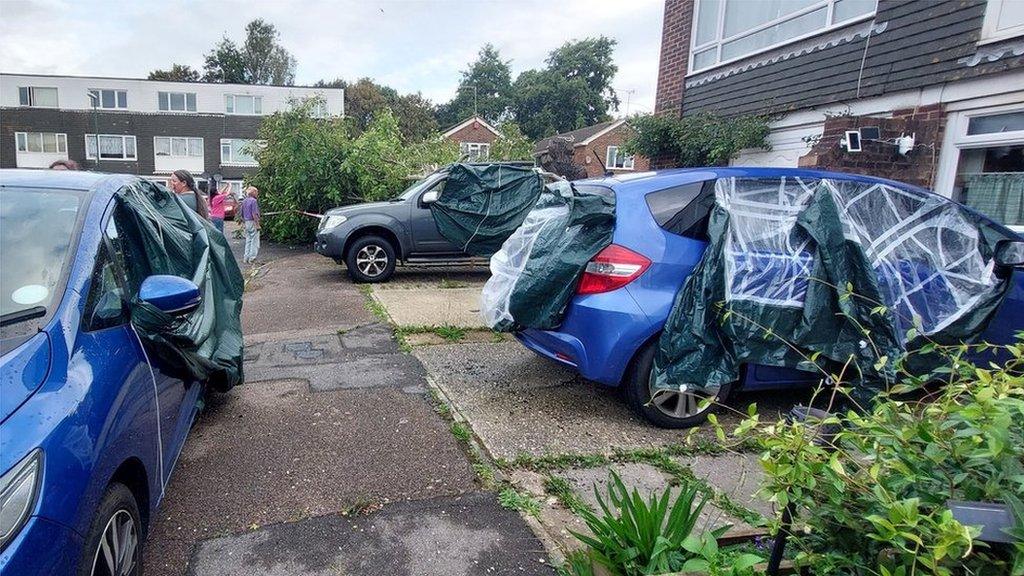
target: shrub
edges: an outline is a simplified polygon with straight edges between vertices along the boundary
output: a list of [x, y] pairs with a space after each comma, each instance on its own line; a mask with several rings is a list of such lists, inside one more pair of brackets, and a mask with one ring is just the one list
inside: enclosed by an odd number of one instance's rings
[[635, 117], [629, 122], [636, 132], [624, 147], [628, 154], [639, 154], [652, 158], [668, 158], [678, 166], [692, 167], [726, 165], [740, 150], [748, 148], [771, 149], [766, 139], [770, 132], [768, 116], [756, 116], [722, 117], [707, 112], [681, 117], [661, 115], [644, 115]]

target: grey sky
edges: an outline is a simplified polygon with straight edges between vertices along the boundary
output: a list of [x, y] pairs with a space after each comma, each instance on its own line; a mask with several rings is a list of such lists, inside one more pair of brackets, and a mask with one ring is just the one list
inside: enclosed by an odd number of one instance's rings
[[338, 77], [353, 80], [366, 75], [406, 93], [419, 91], [436, 103], [447, 101], [454, 93], [460, 74], [484, 43], [492, 42], [512, 65], [513, 75], [525, 69], [542, 67], [546, 54], [568, 40], [603, 34], [619, 41], [614, 57], [619, 68], [614, 83], [624, 104], [629, 93], [631, 113], [653, 109], [664, 2], [656, 0], [436, 1], [263, 0], [131, 1], [0, 0], [0, 68], [3, 72], [142, 77], [155, 68], [168, 68], [173, 61], [201, 68], [203, 56], [225, 32], [234, 39], [242, 38], [245, 23], [260, 16], [279, 27], [282, 43], [298, 58], [297, 84]]

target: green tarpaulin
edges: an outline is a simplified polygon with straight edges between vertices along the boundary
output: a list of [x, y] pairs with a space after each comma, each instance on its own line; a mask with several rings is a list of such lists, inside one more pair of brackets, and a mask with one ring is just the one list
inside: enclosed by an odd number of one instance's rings
[[549, 184], [522, 224], [504, 243], [490, 260], [491, 277], [483, 288], [481, 312], [489, 326], [496, 330], [511, 331], [524, 328], [553, 329], [560, 325], [565, 307], [575, 292], [579, 276], [592, 258], [611, 243], [614, 230], [615, 205], [614, 196], [578, 192], [566, 181]]
[[202, 304], [194, 311], [183, 316], [171, 316], [136, 297], [130, 302], [131, 320], [146, 347], [148, 354], [170, 375], [190, 381], [206, 382], [215, 389], [225, 391], [242, 382], [243, 337], [240, 322], [243, 286], [243, 278], [225, 237], [188, 207], [182, 199], [164, 188], [145, 180], [123, 188], [116, 194], [117, 209], [115, 215], [118, 233], [132, 258], [125, 258], [130, 294], [137, 294], [143, 280], [150, 275], [165, 274], [187, 278], [198, 286], [202, 295]]
[[995, 275], [992, 255], [995, 239], [987, 236], [986, 227], [972, 213], [935, 195], [868, 181], [788, 178], [724, 178], [717, 181], [709, 226], [710, 245], [677, 296], [659, 343], [652, 384], [653, 390], [695, 390], [709, 395], [739, 378], [739, 366], [748, 363], [806, 369], [860, 383], [865, 395], [893, 380], [896, 360], [927, 340], [945, 342], [968, 340], [979, 333], [997, 307], [1009, 284]]
[[527, 214], [536, 203], [544, 186], [541, 176], [532, 167], [503, 164], [454, 164], [448, 170], [448, 175], [443, 189], [437, 201], [431, 204], [431, 211], [440, 233], [449, 241], [469, 254], [480, 256], [489, 256], [497, 251], [505, 240], [521, 225]]

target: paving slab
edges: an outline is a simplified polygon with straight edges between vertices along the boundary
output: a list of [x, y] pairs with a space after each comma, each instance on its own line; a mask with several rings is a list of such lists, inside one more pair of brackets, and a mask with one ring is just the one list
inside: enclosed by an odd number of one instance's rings
[[447, 289], [432, 287], [425, 287], [412, 290], [388, 289], [374, 289], [373, 297], [382, 304], [394, 323], [399, 326], [438, 326], [447, 325], [468, 328], [481, 328], [485, 327], [480, 316], [480, 288], [461, 288]]
[[466, 287], [481, 288], [490, 276], [487, 260], [483, 258], [480, 265], [474, 266], [403, 266], [397, 267], [393, 276], [387, 283], [374, 285], [374, 289], [383, 290], [425, 288], [455, 288]]
[[756, 494], [764, 477], [763, 469], [759, 461], [760, 455], [751, 453], [727, 453], [713, 456], [707, 455], [673, 458], [679, 463], [690, 468], [696, 477], [704, 479], [719, 492], [728, 495], [732, 501], [767, 518], [773, 518], [779, 516], [770, 503]]
[[345, 517], [334, 515], [269, 526], [253, 532], [214, 539], [203, 543], [195, 553], [190, 574], [197, 576], [334, 576], [341, 574], [393, 576], [469, 576], [499, 574], [549, 575], [554, 573], [543, 547], [514, 511], [501, 508], [493, 494], [477, 493], [457, 497], [397, 503], [365, 516]]

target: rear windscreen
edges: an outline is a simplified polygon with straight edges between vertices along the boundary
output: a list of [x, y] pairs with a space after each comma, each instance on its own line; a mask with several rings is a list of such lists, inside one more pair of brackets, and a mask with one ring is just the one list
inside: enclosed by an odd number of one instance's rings
[[706, 240], [707, 219], [714, 204], [714, 180], [691, 183], [673, 187], [647, 194], [645, 199], [653, 217], [659, 226], [670, 232], [700, 240]]

